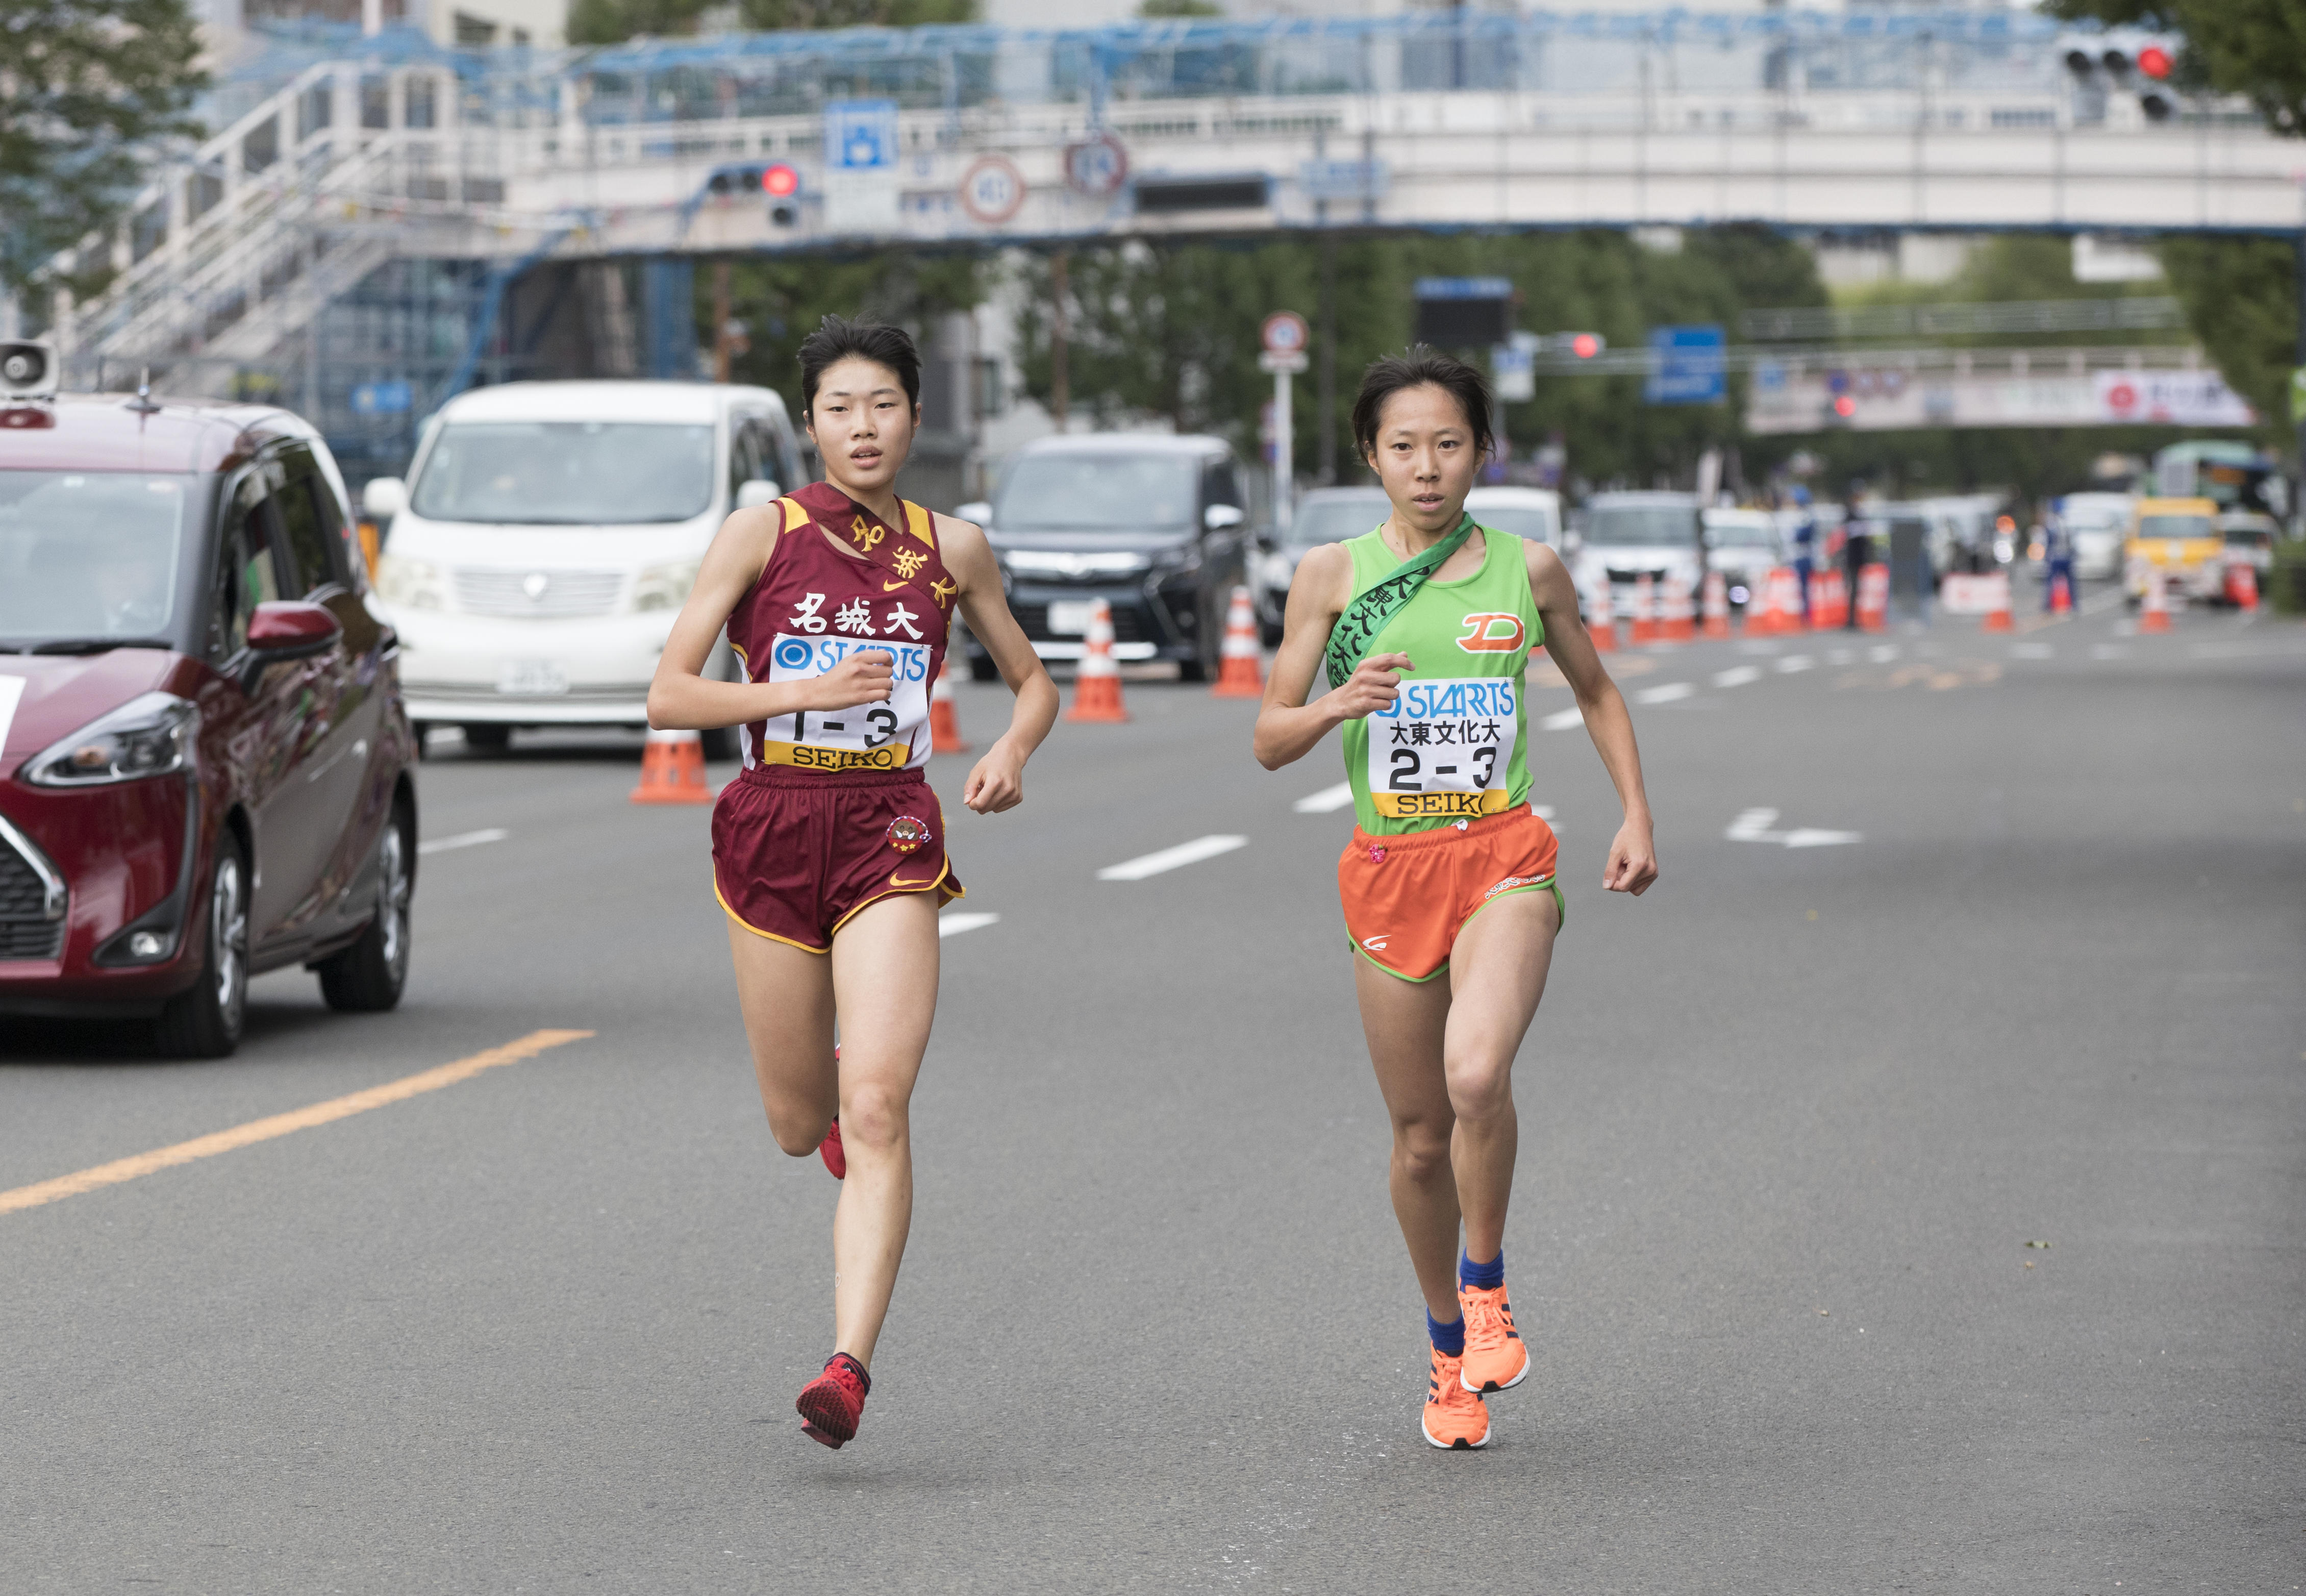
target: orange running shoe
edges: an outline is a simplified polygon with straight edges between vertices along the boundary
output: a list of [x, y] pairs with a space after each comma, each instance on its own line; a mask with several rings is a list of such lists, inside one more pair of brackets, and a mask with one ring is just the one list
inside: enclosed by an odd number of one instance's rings
[[828, 1360], [821, 1375], [803, 1389], [795, 1404], [803, 1420], [803, 1433], [833, 1450], [854, 1438], [861, 1420], [861, 1412], [871, 1385], [868, 1372], [848, 1353], [837, 1353]]
[[1441, 1449], [1478, 1449], [1488, 1445], [1490, 1425], [1485, 1405], [1481, 1396], [1468, 1392], [1462, 1380], [1461, 1360], [1433, 1348], [1429, 1388], [1422, 1420], [1422, 1433], [1430, 1445]]
[[1505, 1287], [1486, 1290], [1461, 1285], [1458, 1293], [1465, 1327], [1465, 1353], [1462, 1361], [1462, 1379], [1465, 1390], [1480, 1394], [1510, 1389], [1527, 1377], [1531, 1361], [1515, 1325]]

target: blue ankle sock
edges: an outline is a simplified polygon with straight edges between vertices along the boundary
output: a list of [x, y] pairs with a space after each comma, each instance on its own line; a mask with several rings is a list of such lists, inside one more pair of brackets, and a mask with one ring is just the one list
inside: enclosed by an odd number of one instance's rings
[[1430, 1340], [1436, 1350], [1450, 1357], [1462, 1357], [1464, 1353], [1465, 1325], [1462, 1317], [1446, 1325], [1435, 1320], [1429, 1312], [1426, 1317]]
[[1460, 1286], [1485, 1290], [1494, 1290], [1503, 1286], [1504, 1273], [1503, 1256], [1501, 1249], [1497, 1258], [1486, 1263], [1477, 1263], [1462, 1252], [1458, 1274]]

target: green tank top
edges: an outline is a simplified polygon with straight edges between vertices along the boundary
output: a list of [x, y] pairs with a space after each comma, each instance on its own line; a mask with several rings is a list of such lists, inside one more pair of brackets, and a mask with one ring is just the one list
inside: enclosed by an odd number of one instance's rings
[[[1456, 581], [1430, 580], [1373, 639], [1367, 654], [1405, 653], [1413, 661], [1393, 707], [1343, 725], [1344, 753], [1359, 824], [1368, 833], [1384, 835], [1419, 832], [1510, 809], [1526, 800], [1525, 669], [1530, 650], [1542, 643], [1542, 624], [1533, 602], [1521, 539], [1482, 528], [1483, 561], [1474, 576]], [[1389, 575], [1402, 564], [1375, 530], [1345, 543], [1354, 560], [1354, 595]]]

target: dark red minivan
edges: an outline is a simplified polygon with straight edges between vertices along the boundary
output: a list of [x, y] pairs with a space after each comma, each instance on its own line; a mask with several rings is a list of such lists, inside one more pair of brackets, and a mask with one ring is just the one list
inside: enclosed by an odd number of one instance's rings
[[250, 976], [299, 961], [317, 972], [328, 1003], [340, 1010], [385, 1010], [397, 1003], [408, 968], [416, 840], [414, 738], [401, 703], [393, 630], [372, 613], [341, 476], [323, 441], [307, 422], [276, 407], [71, 395], [0, 406], [0, 1015], [113, 1016], [152, 1023], [162, 1052], [217, 1057], [238, 1044]]

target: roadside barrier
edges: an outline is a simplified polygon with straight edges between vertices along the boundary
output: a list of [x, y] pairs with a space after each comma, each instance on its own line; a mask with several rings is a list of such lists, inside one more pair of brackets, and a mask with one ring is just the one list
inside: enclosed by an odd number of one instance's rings
[[1838, 569], [1813, 573], [1810, 587], [1810, 623], [1814, 629], [1823, 630], [1843, 627], [1849, 619], [1849, 597], [1845, 580]]
[[1119, 723], [1130, 720], [1123, 702], [1122, 684], [1112, 653], [1114, 631], [1108, 601], [1095, 600], [1091, 619], [1085, 636], [1085, 652], [1078, 667], [1074, 703], [1064, 717], [1069, 721]]
[[1702, 632], [1706, 638], [1724, 638], [1730, 636], [1730, 613], [1726, 577], [1720, 571], [1711, 571], [1706, 576], [1703, 588]]
[[2249, 563], [2236, 563], [2228, 565], [2225, 574], [2225, 598], [2243, 613], [2255, 612], [2259, 607], [2259, 593], [2255, 565]]
[[1695, 635], [1695, 616], [1690, 588], [1687, 581], [1677, 573], [1669, 573], [1664, 578], [1662, 604], [1659, 635], [1663, 641], [1686, 642], [1694, 640]]
[[1798, 633], [1803, 629], [1798, 576], [1789, 567], [1773, 568], [1763, 581], [1762, 587], [1749, 601], [1747, 630], [1749, 635], [1776, 636]]
[[1636, 576], [1631, 609], [1630, 641], [1636, 646], [1657, 641], [1657, 627], [1653, 594], [1653, 577], [1645, 572]]
[[1261, 697], [1264, 687], [1257, 619], [1251, 589], [1237, 585], [1232, 592], [1221, 654], [1219, 673], [1211, 691], [1217, 697]]
[[951, 682], [951, 655], [949, 651], [933, 684], [930, 696], [929, 714], [933, 754], [963, 754], [972, 751], [972, 746], [962, 738], [958, 723], [957, 703]]
[[1612, 585], [1606, 576], [1597, 586], [1591, 605], [1592, 612], [1588, 621], [1588, 631], [1597, 653], [1615, 652], [1619, 645], [1618, 631], [1614, 613]]
[[1887, 630], [1890, 591], [1890, 574], [1887, 565], [1874, 562], [1860, 569], [1857, 599], [1858, 625], [1862, 631], [1879, 634]]
[[701, 734], [695, 730], [651, 730], [646, 735], [640, 781], [628, 796], [631, 803], [647, 805], [711, 804], [715, 797], [706, 783]]
[[1981, 630], [1989, 633], [2011, 633], [2015, 629], [2011, 610], [2011, 582], [2007, 571], [1996, 571], [1982, 579], [1992, 586], [1987, 601], [1990, 605], [1981, 623]]
[[2172, 631], [2165, 572], [2157, 566], [2149, 566], [2146, 573], [2145, 590], [2136, 628], [2139, 634], [2165, 634]]

